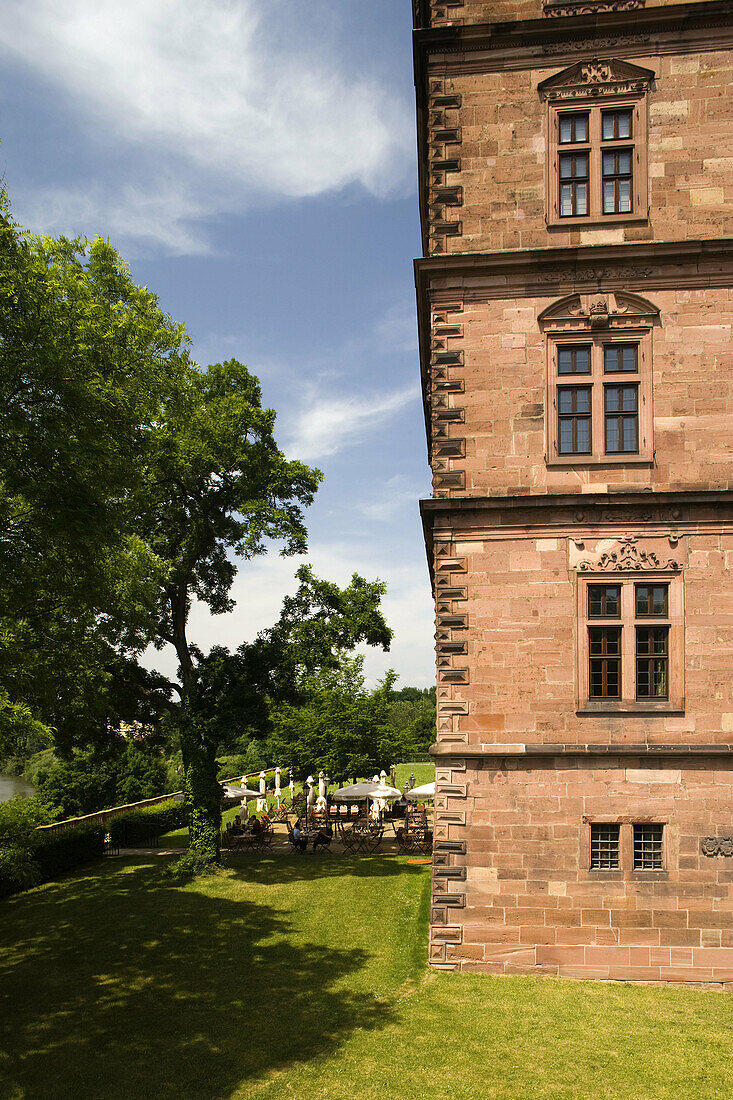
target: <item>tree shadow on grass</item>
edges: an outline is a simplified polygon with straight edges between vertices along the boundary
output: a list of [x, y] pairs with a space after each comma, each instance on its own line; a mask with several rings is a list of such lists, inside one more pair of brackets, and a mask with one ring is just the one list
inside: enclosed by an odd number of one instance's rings
[[[0, 919], [0, 1052], [0, 1096], [52, 1100], [161, 1098], [224, 1098], [248, 1079], [330, 1052], [356, 1028], [381, 1028], [391, 1015], [389, 1005], [350, 987], [370, 958], [362, 948], [331, 947], [302, 941], [287, 916], [265, 902], [221, 896], [232, 884], [215, 878], [210, 890], [182, 889], [161, 876], [160, 861], [153, 857], [147, 863], [122, 864], [116, 860], [2, 904]], [[280, 860], [245, 869], [250, 882], [282, 882], [289, 868]], [[293, 874], [302, 873], [294, 859]]]

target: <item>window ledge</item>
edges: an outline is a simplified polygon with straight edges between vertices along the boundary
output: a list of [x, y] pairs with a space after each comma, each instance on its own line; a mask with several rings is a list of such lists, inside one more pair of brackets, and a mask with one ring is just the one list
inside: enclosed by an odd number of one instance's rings
[[598, 705], [587, 705], [576, 709], [576, 716], [599, 716], [628, 715], [658, 715], [664, 717], [679, 717], [685, 715], [685, 708], [668, 704], [662, 705], [644, 705], [637, 703], [623, 703], [616, 705], [605, 703]]
[[568, 229], [578, 230], [587, 229], [599, 229], [604, 227], [635, 223], [649, 223], [649, 216], [647, 212], [643, 214], [628, 214], [606, 215], [601, 218], [581, 216], [571, 216], [550, 220], [546, 223], [548, 231]]
[[557, 468], [590, 467], [594, 468], [630, 466], [645, 466], [653, 469], [654, 459], [650, 456], [629, 455], [617, 457], [605, 455], [600, 457], [575, 455], [566, 457], [557, 456], [546, 460], [545, 464], [548, 469]]

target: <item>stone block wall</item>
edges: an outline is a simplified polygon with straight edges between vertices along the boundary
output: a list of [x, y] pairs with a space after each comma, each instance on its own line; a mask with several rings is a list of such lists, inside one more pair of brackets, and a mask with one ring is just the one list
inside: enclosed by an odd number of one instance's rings
[[[568, 756], [541, 758], [498, 756], [466, 761], [459, 774], [467, 795], [458, 801], [467, 825], [451, 825], [446, 845], [465, 849], [450, 857], [454, 867], [449, 906], [441, 908], [442, 884], [434, 894], [433, 964], [503, 973], [539, 973], [569, 977], [708, 982], [733, 986], [733, 854], [733, 818], [733, 765], [730, 759], [702, 755], [680, 761], [672, 758]], [[650, 820], [665, 822], [665, 870], [634, 872], [627, 854], [621, 871], [589, 871], [589, 820], [618, 820], [627, 823]], [[703, 845], [708, 837], [722, 838], [721, 845]], [[440, 865], [436, 865], [436, 882], [441, 882]], [[455, 886], [462, 888], [457, 906]]]
[[[560, 289], [552, 296], [494, 298], [495, 288], [482, 289], [479, 279], [461, 279], [444, 289], [437, 282], [432, 317], [434, 355], [431, 364], [434, 486], [439, 495], [469, 494], [481, 496], [651, 489], [725, 489], [733, 485], [733, 291], [726, 287], [650, 290], [646, 299], [661, 311], [652, 333], [653, 465], [589, 465], [581, 461], [569, 468], [554, 468], [546, 463], [547, 443], [546, 423], [547, 383], [546, 342], [537, 319], [542, 311], [563, 295]], [[644, 285], [636, 278], [634, 290]]]
[[709, 49], [698, 54], [632, 54], [632, 62], [657, 74], [648, 96], [648, 130], [649, 222], [630, 222], [616, 226], [547, 227], [546, 173], [548, 156], [547, 109], [538, 92], [538, 84], [567, 66], [563, 61], [512, 71], [507, 69], [480, 71], [459, 71], [452, 56], [434, 57], [430, 72], [436, 88], [430, 140], [443, 136], [442, 158], [458, 166], [441, 177], [444, 187], [460, 195], [434, 212], [444, 226], [434, 241], [436, 249], [449, 253], [574, 246], [631, 241], [704, 239], [733, 236], [733, 54], [729, 49]]

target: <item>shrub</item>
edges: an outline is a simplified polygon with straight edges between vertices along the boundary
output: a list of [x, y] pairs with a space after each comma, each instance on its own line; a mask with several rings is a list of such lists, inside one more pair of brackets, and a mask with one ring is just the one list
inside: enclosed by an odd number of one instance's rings
[[40, 870], [32, 855], [30, 850], [19, 845], [7, 845], [0, 848], [0, 899], [34, 886], [40, 879]]
[[189, 850], [179, 859], [169, 865], [165, 870], [166, 875], [176, 881], [183, 882], [199, 876], [212, 875], [220, 873], [222, 868], [214, 862], [213, 858], [196, 851]]
[[169, 800], [162, 803], [130, 811], [109, 821], [109, 831], [115, 844], [122, 846], [146, 845], [164, 833], [186, 825], [186, 807], [183, 801]]
[[51, 881], [63, 873], [102, 857], [104, 850], [105, 827], [98, 825], [77, 825], [66, 829], [49, 831], [42, 830], [36, 833], [34, 846], [32, 852], [40, 872], [40, 881]]
[[52, 820], [52, 812], [44, 802], [37, 797], [26, 797], [19, 795], [0, 803], [0, 846], [17, 846], [28, 848], [32, 847], [32, 838], [38, 825], [47, 823]]

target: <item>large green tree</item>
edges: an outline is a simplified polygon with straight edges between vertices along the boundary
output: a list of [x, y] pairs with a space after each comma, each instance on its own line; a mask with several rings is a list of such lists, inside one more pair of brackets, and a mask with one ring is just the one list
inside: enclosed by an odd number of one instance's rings
[[201, 370], [189, 370], [165, 404], [161, 421], [151, 436], [146, 475], [133, 494], [134, 528], [142, 533], [160, 565], [162, 579], [154, 605], [151, 630], [155, 645], [172, 644], [179, 662], [176, 717], [185, 774], [185, 787], [190, 809], [190, 846], [194, 857], [204, 861], [217, 858], [220, 821], [220, 793], [216, 771], [217, 738], [199, 712], [199, 653], [188, 636], [188, 618], [193, 598], [206, 604], [215, 615], [233, 609], [230, 592], [237, 569], [234, 558], [250, 559], [266, 552], [271, 539], [279, 541], [283, 555], [301, 553], [307, 549], [303, 510], [312, 500], [322, 475], [298, 461], [287, 460], [276, 445], [274, 434], [275, 411], [262, 407], [259, 383], [240, 362], [232, 360]]
[[150, 631], [147, 610], [160, 582], [160, 564], [131, 526], [130, 500], [147, 475], [145, 455], [168, 395], [177, 391], [180, 379], [190, 371], [183, 329], [161, 310], [154, 295], [135, 285], [115, 250], [105, 241], [56, 241], [27, 234], [13, 222], [4, 193], [0, 192], [0, 627], [0, 753], [10, 751], [25, 737], [78, 737], [106, 727], [109, 666], [117, 653], [139, 648]]

